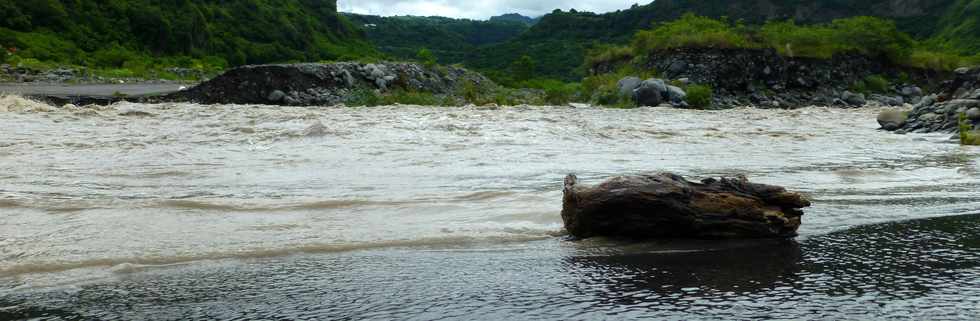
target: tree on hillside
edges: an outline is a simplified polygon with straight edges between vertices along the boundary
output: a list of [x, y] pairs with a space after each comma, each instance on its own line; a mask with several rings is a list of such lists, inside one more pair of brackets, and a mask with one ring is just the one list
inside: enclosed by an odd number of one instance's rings
[[512, 64], [511, 69], [514, 79], [518, 81], [524, 81], [529, 80], [534, 78], [535, 74], [536, 62], [529, 55], [524, 55], [519, 59]]
[[431, 51], [426, 48], [421, 48], [418, 52], [416, 56], [418, 60], [422, 62], [426, 66], [430, 67], [435, 65], [437, 62], [436, 57]]

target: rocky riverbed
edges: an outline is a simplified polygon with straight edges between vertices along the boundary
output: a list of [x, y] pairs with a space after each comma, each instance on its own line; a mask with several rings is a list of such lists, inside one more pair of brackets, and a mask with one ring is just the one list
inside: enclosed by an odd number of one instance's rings
[[[186, 80], [182, 81], [157, 78], [127, 77], [117, 77], [103, 76], [88, 68], [82, 67], [62, 67], [50, 69], [41, 69], [24, 66], [18, 66], [7, 64], [0, 64], [0, 83], [17, 84], [67, 84], [130, 84], [134, 83], [147, 84], [174, 84], [189, 83]], [[209, 75], [202, 71], [190, 68], [171, 67], [163, 70], [165, 72], [180, 79], [206, 79]]]
[[325, 64], [314, 63], [247, 66], [232, 69], [210, 81], [205, 82], [188, 90], [157, 98], [164, 101], [184, 101], [211, 104], [219, 103], [285, 105], [290, 106], [319, 106], [345, 104], [366, 96], [397, 92], [423, 93], [448, 99], [464, 101], [477, 95], [484, 95], [500, 87], [481, 74], [453, 66], [430, 66], [414, 63], [362, 63], [344, 62]]
[[943, 83], [941, 91], [927, 96], [920, 102], [910, 109], [901, 109], [882, 112], [878, 120], [883, 129], [894, 131], [899, 133], [916, 132], [955, 132], [959, 130], [960, 120], [960, 115], [965, 116], [968, 129], [977, 129], [980, 124], [980, 68], [969, 69], [962, 68], [955, 71], [955, 78]]

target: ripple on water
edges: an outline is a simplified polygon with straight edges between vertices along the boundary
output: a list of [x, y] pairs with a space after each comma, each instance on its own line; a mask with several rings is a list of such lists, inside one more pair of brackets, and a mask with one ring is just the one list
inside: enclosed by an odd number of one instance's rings
[[[937, 308], [956, 312], [975, 293], [977, 273], [967, 235], [933, 223], [900, 223], [888, 231], [888, 222], [973, 213], [980, 207], [980, 149], [944, 143], [949, 135], [895, 135], [877, 130], [874, 109], [842, 110], [837, 109], [700, 111], [653, 108], [626, 110], [547, 107], [503, 108], [497, 110], [412, 107], [332, 108], [175, 104], [119, 104], [107, 107], [57, 109], [7, 97], [0, 99], [4, 135], [0, 151], [0, 206], [4, 213], [0, 230], [4, 268], [22, 267], [11, 287], [51, 278], [58, 273], [34, 274], [34, 267], [55, 263], [65, 270], [90, 272], [121, 265], [121, 270], [140, 270], [132, 266], [193, 262], [179, 267], [127, 274], [79, 287], [70, 299], [25, 294], [13, 310], [31, 314], [80, 312], [89, 318], [143, 319], [159, 314], [187, 318], [394, 318], [407, 314], [423, 319], [476, 316], [499, 319], [516, 316], [563, 319], [666, 316], [684, 320], [693, 315], [839, 319], [848, 316], [915, 316]], [[612, 175], [664, 170], [692, 176], [745, 174], [754, 180], [802, 191], [818, 201], [804, 218], [803, 241], [798, 247], [659, 253], [609, 253], [554, 240], [559, 224], [561, 178], [570, 172], [596, 182]], [[331, 251], [301, 250], [321, 246], [371, 250], [323, 254]], [[177, 310], [190, 305], [205, 305], [201, 311]], [[216, 292], [229, 297], [215, 308]], [[56, 302], [77, 302], [80, 308], [66, 308]], [[899, 259], [908, 261], [914, 268], [902, 269]], [[434, 246], [424, 240], [449, 240]], [[23, 302], [43, 302], [25, 309]], [[432, 251], [459, 243], [449, 251]], [[121, 116], [131, 110], [146, 113]], [[289, 256], [296, 252], [321, 254]]]

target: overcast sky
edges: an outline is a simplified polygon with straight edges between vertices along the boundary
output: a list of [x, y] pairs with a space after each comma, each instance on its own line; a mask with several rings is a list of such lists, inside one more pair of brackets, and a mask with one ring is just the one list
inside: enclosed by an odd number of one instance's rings
[[529, 16], [538, 16], [559, 8], [565, 10], [574, 8], [580, 11], [605, 12], [628, 8], [638, 2], [648, 3], [652, 0], [338, 0], [339, 10], [343, 12], [389, 16], [394, 15], [442, 16], [477, 19], [486, 19], [492, 16], [507, 13], [518, 13]]

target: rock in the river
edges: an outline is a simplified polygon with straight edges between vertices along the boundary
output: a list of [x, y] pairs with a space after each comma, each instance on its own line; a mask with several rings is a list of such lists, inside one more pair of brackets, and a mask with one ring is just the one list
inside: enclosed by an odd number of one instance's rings
[[975, 107], [970, 109], [966, 112], [966, 117], [971, 120], [974, 121], [980, 121], [980, 108]]
[[668, 100], [672, 105], [677, 106], [685, 106], [685, 108], [687, 104], [685, 101], [687, 95], [684, 90], [676, 86], [668, 85], [667, 88], [667, 96]]
[[663, 96], [667, 89], [666, 85], [663, 80], [657, 79], [649, 79], [640, 83], [633, 93], [634, 100], [638, 106], [651, 106], [649, 107], [658, 106], [663, 100]]
[[905, 103], [904, 99], [900, 96], [890, 96], [884, 95], [874, 94], [869, 97], [872, 101], [876, 101], [884, 105], [891, 106], [901, 106]]
[[699, 183], [688, 181], [677, 175], [666, 173], [648, 175], [615, 177], [597, 186], [586, 186], [578, 184], [576, 175], [565, 177], [562, 216], [566, 230], [572, 235], [579, 238], [602, 236], [636, 238], [775, 238], [795, 236], [803, 214], [801, 208], [810, 206], [810, 201], [799, 193], [789, 192], [783, 187], [751, 183], [744, 177], [734, 178], [706, 179]]
[[923, 95], [923, 91], [920, 87], [912, 85], [910, 86], [906, 86], [901, 89], [901, 94], [906, 97], [918, 97]]
[[844, 91], [842, 95], [841, 94], [841, 99], [848, 104], [854, 106], [864, 106], [867, 102], [864, 94], [857, 93], [853, 93], [849, 91]]
[[905, 125], [908, 119], [908, 115], [909, 111], [907, 110], [889, 109], [891, 110], [886, 110], [880, 113], [877, 120], [882, 129], [890, 131], [893, 131], [900, 128]]
[[284, 99], [286, 95], [285, 93], [279, 90], [274, 90], [268, 95], [267, 99], [271, 102], [278, 102]]

